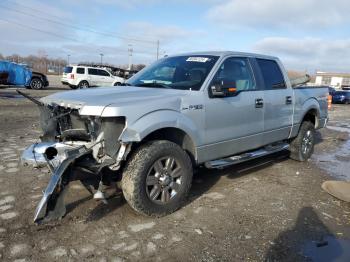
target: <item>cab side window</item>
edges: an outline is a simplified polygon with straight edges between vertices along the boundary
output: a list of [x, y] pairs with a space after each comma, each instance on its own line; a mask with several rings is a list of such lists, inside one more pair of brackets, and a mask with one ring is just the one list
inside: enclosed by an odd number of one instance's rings
[[251, 68], [247, 58], [230, 57], [226, 59], [221, 65], [213, 80], [213, 83], [221, 83], [226, 86], [234, 87], [238, 91], [244, 91], [255, 90], [256, 86]]

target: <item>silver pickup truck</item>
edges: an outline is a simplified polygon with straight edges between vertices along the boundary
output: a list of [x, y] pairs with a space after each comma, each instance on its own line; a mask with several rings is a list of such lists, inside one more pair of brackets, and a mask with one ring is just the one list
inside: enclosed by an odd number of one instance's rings
[[29, 98], [38, 104], [41, 114], [42, 142], [30, 146], [22, 155], [23, 162], [37, 167], [48, 166], [52, 172], [51, 179], [37, 208], [34, 220], [36, 222], [63, 217], [65, 213], [64, 195], [71, 181], [80, 180], [95, 198], [105, 201], [108, 187], [116, 184], [120, 186], [127, 201], [133, 209], [142, 214], [157, 216], [169, 214], [181, 207], [191, 187], [193, 169], [198, 166], [210, 168], [220, 168], [261, 156], [288, 149], [293, 160], [304, 161], [312, 155], [315, 139], [315, 129], [325, 127], [327, 120], [327, 103], [328, 89], [302, 86], [293, 86], [278, 58], [269, 56], [234, 52], [202, 52], [166, 57], [145, 68], [130, 79], [122, 87], [78, 90], [58, 93], [44, 98], [39, 101]]

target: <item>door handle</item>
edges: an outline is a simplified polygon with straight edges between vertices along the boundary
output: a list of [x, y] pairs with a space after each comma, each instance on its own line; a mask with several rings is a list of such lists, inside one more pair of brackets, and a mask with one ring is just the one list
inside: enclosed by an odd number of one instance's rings
[[286, 99], [285, 103], [288, 105], [288, 104], [292, 104], [292, 97], [291, 96], [287, 96]]
[[261, 98], [257, 98], [255, 101], [255, 107], [258, 108], [262, 108], [264, 104], [263, 101], [263, 99]]

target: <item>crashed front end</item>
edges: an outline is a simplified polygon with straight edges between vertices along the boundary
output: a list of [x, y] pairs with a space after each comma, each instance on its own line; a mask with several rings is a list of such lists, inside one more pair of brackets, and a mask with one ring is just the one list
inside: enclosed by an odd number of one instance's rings
[[119, 137], [125, 127], [125, 117], [117, 117], [103, 118], [96, 116], [83, 116], [79, 114], [79, 108], [70, 108], [51, 103], [52, 104], [44, 104], [39, 101], [33, 101], [38, 104], [40, 112], [40, 122], [43, 133], [41, 137], [41, 143], [36, 143], [28, 147], [22, 154], [22, 161], [24, 165], [30, 165], [34, 167], [39, 168], [46, 166], [51, 170], [52, 175], [49, 183], [35, 212], [34, 222], [39, 222], [62, 218], [66, 212], [64, 197], [68, 189], [68, 184], [72, 181], [80, 180], [83, 184], [95, 198], [99, 198], [105, 201], [104, 196], [103, 188], [111, 182], [120, 179], [120, 175], [118, 171], [120, 167], [121, 161], [125, 159], [127, 153], [130, 149], [130, 144], [124, 144], [119, 141]]

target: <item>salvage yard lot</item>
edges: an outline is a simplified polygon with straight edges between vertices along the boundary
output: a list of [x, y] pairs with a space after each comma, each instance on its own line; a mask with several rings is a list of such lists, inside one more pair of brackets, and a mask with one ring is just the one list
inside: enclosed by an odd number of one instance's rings
[[[145, 261], [216, 261], [269, 260], [300, 261], [307, 260], [305, 248], [309, 243], [322, 243], [326, 236], [332, 235], [340, 239], [350, 239], [350, 205], [331, 197], [322, 191], [320, 185], [329, 178], [326, 171], [333, 162], [318, 161], [318, 155], [332, 154], [348, 140], [349, 133], [326, 129], [318, 133], [318, 139], [313, 160], [305, 163], [296, 162], [289, 159], [286, 153], [280, 153], [222, 170], [211, 170], [199, 169], [195, 176], [190, 196], [185, 206], [175, 213], [162, 218], [149, 218], [134, 213], [119, 194], [106, 205], [95, 201], [79, 183], [72, 183], [67, 199], [68, 214], [60, 221], [37, 226], [32, 223], [34, 210], [49, 179], [48, 170], [37, 170], [21, 167], [18, 162], [21, 151], [28, 145], [36, 141], [40, 133], [38, 119], [38, 112], [34, 104], [22, 98], [0, 98], [0, 217], [0, 260], [11, 261], [24, 258], [28, 261], [81, 260], [106, 261], [140, 260]], [[337, 106], [330, 112], [331, 126], [341, 126], [343, 131], [350, 130], [350, 111], [348, 106]], [[58, 91], [49, 89], [42, 91], [26, 90], [34, 96], [45, 95]], [[346, 167], [350, 161], [349, 155], [340, 159], [337, 163]], [[11, 97], [16, 91], [2, 89], [0, 93]]]

